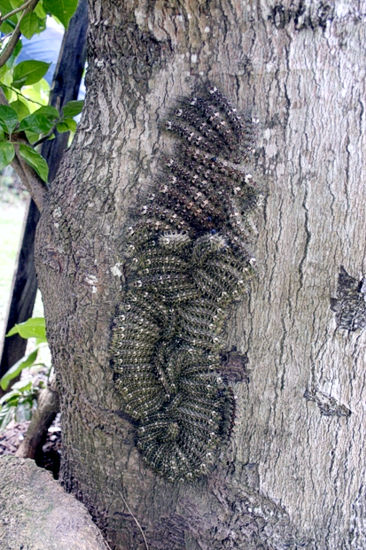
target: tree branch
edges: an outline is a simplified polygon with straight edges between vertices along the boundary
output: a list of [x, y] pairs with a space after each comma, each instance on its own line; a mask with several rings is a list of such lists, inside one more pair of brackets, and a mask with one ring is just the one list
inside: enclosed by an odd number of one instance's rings
[[48, 190], [46, 185], [36, 173], [22, 158], [16, 148], [15, 156], [12, 162], [12, 165], [22, 182], [25, 187], [29, 192], [32, 198], [36, 204], [40, 212], [42, 212], [44, 201], [46, 195]]
[[38, 407], [34, 413], [24, 439], [20, 445], [16, 453], [16, 456], [24, 458], [34, 458], [42, 445], [46, 437], [49, 426], [50, 426], [59, 410], [59, 400], [55, 382], [55, 375], [51, 374], [48, 386], [39, 392]]
[[32, 0], [27, 0], [25, 3], [9, 12], [5, 14], [0, 17], [0, 24], [20, 11], [21, 11], [28, 7]]
[[24, 10], [12, 34], [10, 39], [0, 57], [0, 67], [2, 67], [7, 61], [11, 55], [13, 51], [21, 33], [20, 28], [21, 23], [25, 15], [31, 12], [37, 4], [39, 0], [31, 0], [22, 6], [28, 5], [24, 9]]

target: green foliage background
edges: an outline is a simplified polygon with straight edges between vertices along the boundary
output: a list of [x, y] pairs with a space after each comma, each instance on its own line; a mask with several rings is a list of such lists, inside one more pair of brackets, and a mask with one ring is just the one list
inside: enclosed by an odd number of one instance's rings
[[[22, 39], [18, 40], [10, 57], [0, 68], [0, 85], [8, 104], [0, 106], [0, 170], [12, 162], [17, 151], [22, 158], [38, 175], [46, 183], [48, 179], [48, 167], [46, 162], [36, 149], [37, 145], [48, 139], [53, 139], [55, 130], [60, 133], [67, 132], [75, 133], [76, 125], [74, 117], [80, 113], [83, 105], [83, 101], [71, 101], [60, 111], [48, 104], [50, 88], [44, 78], [50, 64], [43, 61], [33, 60], [28, 60], [17, 63], [17, 59], [22, 47]], [[1, 47], [0, 58], [10, 43], [12, 35], [18, 24], [23, 36], [29, 39], [35, 34], [44, 31], [46, 27], [47, 14], [52, 16], [66, 28], [77, 6], [77, 0], [39, 0], [33, 11], [25, 14], [26, 3], [21, 0], [0, 0], [1, 25], [0, 30], [4, 35], [1, 39]]]
[[[13, 162], [16, 155], [23, 159], [46, 184], [48, 179], [48, 164], [37, 149], [43, 141], [55, 138], [55, 132], [63, 133], [69, 131], [72, 136], [76, 130], [76, 122], [74, 118], [82, 111], [83, 101], [69, 101], [61, 111], [49, 105], [50, 88], [44, 77], [48, 70], [50, 64], [34, 59], [16, 62], [22, 47], [22, 37], [29, 39], [46, 29], [48, 16], [52, 17], [66, 28], [77, 7], [78, 0], [37, 0], [33, 10], [29, 12], [29, 0], [0, 0], [0, 84], [2, 92], [0, 100], [0, 171]], [[42, 350], [47, 344], [44, 318], [35, 317], [17, 325], [8, 333], [8, 337], [17, 334], [34, 342], [31, 351], [13, 365], [0, 380], [1, 389], [7, 392], [0, 398], [0, 429], [4, 428], [11, 420], [20, 421], [29, 420], [36, 405], [38, 393], [45, 383], [26, 378], [16, 381], [22, 371], [31, 367], [40, 367], [45, 373], [50, 373], [50, 366], [44, 363]], [[15, 40], [20, 30], [20, 37]], [[11, 49], [11, 56], [7, 55]]]

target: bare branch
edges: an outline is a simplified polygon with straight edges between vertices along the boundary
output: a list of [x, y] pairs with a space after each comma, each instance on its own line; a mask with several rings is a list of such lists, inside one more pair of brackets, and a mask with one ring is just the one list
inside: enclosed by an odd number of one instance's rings
[[11, 55], [13, 51], [21, 33], [20, 30], [20, 25], [25, 15], [31, 12], [37, 4], [39, 0], [31, 0], [27, 3], [27, 7], [24, 10], [12, 34], [10, 39], [0, 57], [0, 67], [2, 67], [7, 61]]

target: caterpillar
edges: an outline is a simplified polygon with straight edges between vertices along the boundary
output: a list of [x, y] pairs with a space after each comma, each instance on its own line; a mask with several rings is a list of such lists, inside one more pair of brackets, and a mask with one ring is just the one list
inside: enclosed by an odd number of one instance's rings
[[167, 118], [165, 128], [177, 140], [173, 157], [162, 156], [160, 170], [153, 193], [142, 207], [136, 220], [126, 229], [126, 281], [125, 296], [114, 321], [111, 350], [115, 387], [120, 397], [123, 410], [136, 426], [136, 445], [146, 463], [155, 471], [171, 481], [189, 481], [208, 473], [215, 461], [217, 448], [230, 436], [235, 414], [235, 400], [231, 389], [222, 378], [223, 364], [221, 358], [225, 323], [231, 304], [242, 297], [253, 271], [251, 256], [247, 249], [249, 225], [246, 221], [247, 214], [257, 203], [258, 193], [251, 174], [241, 166], [253, 156], [253, 124], [250, 117], [242, 117], [218, 89], [208, 83], [189, 97], [180, 99]]

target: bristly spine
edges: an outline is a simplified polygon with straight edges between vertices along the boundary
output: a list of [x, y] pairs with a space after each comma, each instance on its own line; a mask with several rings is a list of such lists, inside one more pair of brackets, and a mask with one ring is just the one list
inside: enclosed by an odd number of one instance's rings
[[256, 205], [258, 194], [251, 174], [242, 167], [253, 155], [253, 131], [251, 117], [241, 117], [224, 96], [213, 86], [209, 85], [177, 103], [166, 122], [166, 128], [178, 139], [173, 158], [161, 157], [162, 170], [156, 182], [154, 194], [141, 209], [139, 217], [127, 230], [126, 261], [126, 295], [114, 322], [112, 349], [114, 378], [124, 412], [128, 414], [136, 425], [136, 444], [147, 464], [169, 480], [192, 480], [209, 472], [220, 444], [229, 437], [234, 421], [235, 401], [232, 391], [221, 376], [224, 367], [221, 358], [224, 325], [232, 303], [242, 297], [252, 272], [252, 259], [247, 249], [250, 227], [246, 220], [247, 213]]

